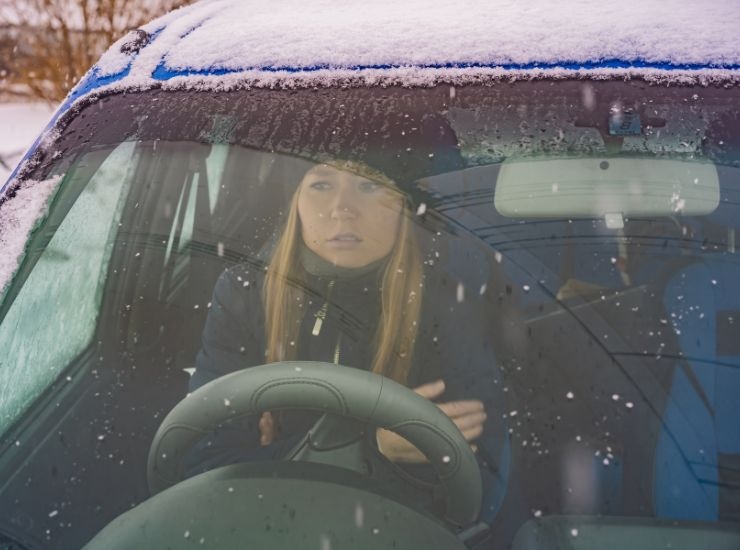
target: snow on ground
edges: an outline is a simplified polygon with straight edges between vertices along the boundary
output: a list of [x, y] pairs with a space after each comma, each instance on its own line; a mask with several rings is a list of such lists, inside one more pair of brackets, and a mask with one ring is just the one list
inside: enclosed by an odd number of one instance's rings
[[54, 108], [44, 103], [0, 103], [0, 188], [2, 186], [23, 155], [46, 125], [52, 114]]

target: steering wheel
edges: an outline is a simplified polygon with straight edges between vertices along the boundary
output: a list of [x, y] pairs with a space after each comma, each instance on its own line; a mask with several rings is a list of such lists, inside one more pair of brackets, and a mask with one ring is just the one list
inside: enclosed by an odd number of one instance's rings
[[[455, 526], [466, 526], [477, 520], [482, 494], [480, 473], [475, 457], [468, 443], [451, 420], [434, 404], [402, 385], [382, 376], [357, 369], [317, 362], [280, 362], [246, 369], [219, 378], [198, 389], [180, 402], [166, 417], [155, 435], [148, 457], [148, 484], [153, 495], [182, 481], [184, 477], [182, 465], [186, 455], [203, 436], [213, 431], [225, 421], [279, 409], [310, 409], [334, 416], [333, 429], [360, 423], [373, 427], [388, 429], [405, 438], [423, 453], [437, 472], [444, 494], [444, 518]], [[340, 446], [327, 452], [335, 454], [333, 463], [341, 466], [346, 457]], [[301, 460], [300, 454], [292, 459]]]

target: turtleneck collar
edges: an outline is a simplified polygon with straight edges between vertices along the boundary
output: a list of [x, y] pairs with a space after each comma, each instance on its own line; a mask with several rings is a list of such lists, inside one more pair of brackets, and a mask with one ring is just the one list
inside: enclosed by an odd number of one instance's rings
[[355, 268], [342, 267], [332, 263], [322, 258], [302, 243], [300, 247], [300, 254], [299, 258], [303, 268], [309, 274], [320, 278], [324, 278], [342, 281], [351, 281], [362, 277], [368, 274], [379, 270], [384, 265], [387, 260], [387, 256], [361, 267]]

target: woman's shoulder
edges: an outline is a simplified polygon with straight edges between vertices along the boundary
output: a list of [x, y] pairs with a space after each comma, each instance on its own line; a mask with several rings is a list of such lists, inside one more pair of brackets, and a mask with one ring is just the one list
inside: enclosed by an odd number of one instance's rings
[[230, 296], [234, 298], [240, 296], [245, 299], [249, 296], [253, 296], [258, 297], [262, 287], [265, 275], [265, 268], [246, 262], [230, 266], [223, 270], [218, 279], [215, 286], [215, 294], [219, 296]]

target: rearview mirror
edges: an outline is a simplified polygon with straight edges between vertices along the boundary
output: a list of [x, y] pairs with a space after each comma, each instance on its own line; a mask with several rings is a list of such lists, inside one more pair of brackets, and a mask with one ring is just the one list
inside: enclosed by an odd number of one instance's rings
[[588, 218], [599, 217], [605, 219], [609, 227], [617, 228], [622, 226], [624, 217], [683, 215], [705, 215], [715, 210], [719, 204], [719, 182], [715, 166], [709, 162], [648, 158], [548, 158], [536, 157], [508, 160], [502, 163], [498, 176], [494, 199], [495, 208], [504, 216], [519, 218]]

